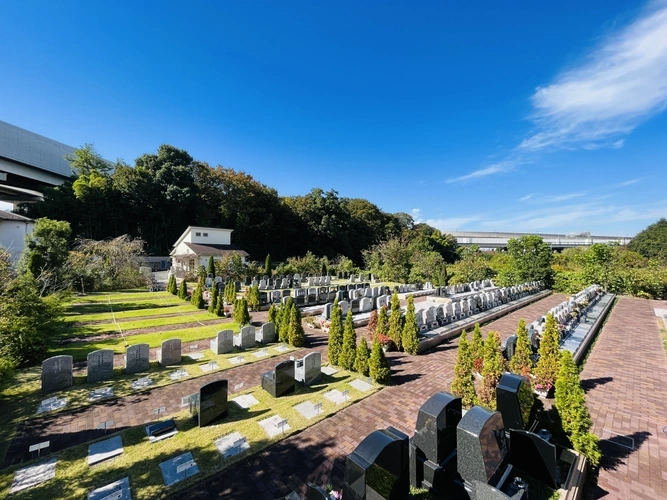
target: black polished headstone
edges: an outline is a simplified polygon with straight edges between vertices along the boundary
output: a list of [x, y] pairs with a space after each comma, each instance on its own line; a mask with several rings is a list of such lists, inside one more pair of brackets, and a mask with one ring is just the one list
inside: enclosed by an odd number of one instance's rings
[[408, 436], [390, 426], [383, 430], [377, 430], [368, 435], [347, 458], [344, 475], [343, 500], [360, 500], [364, 499], [373, 500], [401, 500], [407, 498], [409, 493]]
[[523, 417], [522, 410], [520, 405], [519, 392], [524, 381], [524, 377], [511, 373], [504, 373], [500, 379], [496, 388], [496, 403], [497, 410], [501, 413], [504, 426], [506, 430], [515, 429], [526, 429], [528, 422], [523, 422]]
[[450, 394], [438, 392], [426, 401], [419, 410], [413, 440], [415, 444], [424, 454], [428, 460], [438, 463], [447, 458], [456, 447], [456, 430], [462, 415], [462, 404], [461, 399]]
[[558, 474], [558, 468], [556, 450], [555, 446], [536, 434], [524, 430], [516, 429], [510, 429], [510, 462], [512, 465], [528, 475], [544, 483], [552, 489], [557, 489], [560, 487]]
[[507, 338], [505, 345], [505, 357], [509, 362], [513, 357], [515, 352], [517, 340], [516, 333]]
[[202, 386], [199, 391], [199, 398], [198, 421], [199, 427], [203, 427], [211, 424], [227, 416], [228, 402], [228, 380], [214, 381]]
[[326, 491], [322, 488], [312, 483], [307, 483], [308, 489], [306, 497], [306, 500], [330, 500], [330, 498]]
[[278, 364], [273, 371], [265, 372], [262, 376], [262, 388], [268, 392], [275, 398], [279, 397], [283, 395], [293, 393], [295, 389], [295, 366], [293, 360], [287, 360]]

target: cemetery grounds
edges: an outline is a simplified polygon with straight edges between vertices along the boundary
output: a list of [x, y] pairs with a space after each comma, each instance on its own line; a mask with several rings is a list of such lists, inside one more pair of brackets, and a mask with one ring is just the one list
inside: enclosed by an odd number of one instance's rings
[[[240, 330], [237, 324], [199, 309], [167, 292], [135, 291], [93, 294], [74, 298], [66, 305], [63, 322], [48, 356], [71, 355], [74, 359], [74, 385], [67, 389], [47, 394], [41, 392], [40, 367], [34, 367], [17, 373], [16, 383], [0, 394], [3, 411], [0, 415], [0, 459], [4, 468], [0, 472], [0, 498], [8, 495], [16, 471], [40, 461], [36, 458], [7, 467], [7, 453], [19, 425], [30, 425], [31, 420], [52, 417], [96, 404], [89, 399], [92, 390], [113, 386], [113, 397], [131, 405], [131, 396], [145, 395], [158, 388], [218, 372], [225, 378], [225, 371], [275, 357], [287, 360], [294, 349], [277, 343], [220, 355], [208, 349], [208, 343], [220, 330], [230, 329], [236, 333]], [[199, 428], [186, 407], [177, 414], [161, 416], [175, 419], [179, 433], [174, 437], [155, 443], [148, 443], [144, 424], [115, 432], [112, 427], [104, 437], [47, 455], [58, 459], [55, 478], [34, 487], [11, 495], [16, 499], [45, 498], [80, 498], [95, 489], [129, 475], [133, 498], [144, 499], [159, 498], [191, 485], [269, 446], [318, 422], [379, 390], [380, 386], [373, 384], [370, 390], [361, 392], [349, 384], [355, 375], [340, 369], [336, 374], [326, 375], [310, 387], [297, 386], [295, 394], [275, 399], [261, 389], [259, 373], [255, 386], [233, 393], [230, 381], [229, 414], [217, 425]], [[192, 453], [200, 472], [169, 487], [164, 486], [159, 464], [174, 456], [188, 451]], [[88, 383], [83, 365], [87, 354], [98, 349], [112, 349], [115, 354], [114, 378], [102, 382]], [[183, 343], [182, 363], [178, 368], [186, 371], [189, 377], [172, 381], [168, 375], [175, 369], [161, 367], [154, 359], [154, 349], [169, 338], [180, 338]], [[90, 468], [87, 463], [88, 445], [120, 434], [124, 446], [123, 455]], [[149, 372], [124, 374], [122, 356], [127, 346], [145, 342], [152, 348]], [[213, 441], [237, 431], [246, 438], [249, 448], [240, 454], [224, 459]], [[276, 415], [289, 422], [283, 433], [270, 438], [257, 422]], [[66, 407], [40, 415], [36, 413], [41, 401], [53, 396], [67, 399]], [[307, 419], [293, 407], [305, 402], [321, 405], [318, 414]], [[259, 402], [246, 410], [230, 400], [241, 395], [251, 395]], [[149, 388], [132, 390], [132, 380], [148, 376], [154, 382]], [[336, 404], [323, 396], [332, 389], [347, 393], [345, 400]], [[215, 361], [218, 368], [205, 373], [199, 366]], [[242, 353], [244, 360], [239, 366], [229, 361]], [[187, 357], [192, 352], [202, 353], [198, 360]], [[261, 358], [251, 355], [263, 349]], [[267, 313], [253, 313], [259, 317]]]

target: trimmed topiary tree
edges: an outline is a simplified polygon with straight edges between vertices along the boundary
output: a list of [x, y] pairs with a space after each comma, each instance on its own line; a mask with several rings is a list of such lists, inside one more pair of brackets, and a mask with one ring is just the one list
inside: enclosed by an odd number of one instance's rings
[[356, 358], [356, 333], [354, 328], [352, 314], [348, 312], [344, 326], [343, 333], [343, 341], [341, 351], [339, 357], [339, 365], [343, 368], [347, 370], [353, 369]]
[[484, 358], [484, 341], [479, 323], [476, 323], [473, 332], [472, 337], [472, 341], [470, 347], [472, 360], [473, 364], [473, 368], [474, 372], [481, 374], [483, 366]]
[[390, 367], [380, 344], [376, 337], [372, 345], [371, 355], [369, 361], [369, 376], [379, 383], [385, 384], [389, 382], [391, 375]]
[[339, 366], [339, 359], [343, 343], [343, 329], [342, 312], [337, 299], [334, 302], [331, 312], [331, 321], [328, 338], [328, 358], [331, 365]]
[[208, 312], [214, 315], [218, 304], [218, 297], [219, 295], [218, 290], [216, 284], [214, 283], [211, 291]]
[[322, 262], [321, 271], [321, 276], [326, 276], [328, 271], [327, 268], [326, 261], [323, 260]]
[[418, 329], [416, 319], [416, 315], [413, 295], [408, 295], [408, 301], [405, 322], [402, 333], [402, 344], [406, 353], [417, 356], [419, 345]]
[[219, 294], [217, 298], [215, 312], [216, 315], [220, 317], [224, 316], [224, 300], [222, 296], [222, 294]]
[[458, 347], [457, 359], [455, 367], [455, 376], [451, 388], [452, 393], [457, 396], [462, 398], [462, 404], [464, 408], [468, 409], [477, 404], [477, 397], [475, 389], [473, 370], [471, 347], [467, 339], [467, 333], [463, 331]]
[[301, 320], [301, 316], [300, 312], [294, 303], [292, 303], [290, 311], [290, 317], [288, 331], [288, 343], [294, 347], [303, 347], [305, 340], [305, 332]]
[[226, 285], [224, 291], [224, 299], [226, 303], [230, 305], [235, 304], [236, 300], [236, 289], [234, 283], [230, 281]]
[[378, 315], [378, 319], [373, 338], [375, 338], [379, 335], [383, 335], [387, 336], [388, 330], [388, 318], [387, 309], [384, 304], [379, 311]]
[[400, 307], [400, 300], [396, 291], [394, 291], [391, 301], [391, 310], [389, 318], [389, 322], [388, 335], [396, 345], [397, 349], [401, 351], [402, 343], [402, 311]]
[[498, 333], [494, 331], [489, 331], [484, 347], [484, 359], [482, 371], [483, 381], [480, 397], [481, 404], [493, 410], [496, 410], [496, 388], [501, 376], [505, 370], [505, 361], [500, 350], [500, 339]]
[[533, 364], [531, 357], [532, 351], [525, 322], [523, 319], [520, 319], [516, 333], [517, 338], [514, 355], [509, 363], [509, 368], [511, 372], [527, 377], [531, 374]]
[[207, 270], [208, 274], [211, 274], [215, 279], [216, 273], [214, 257], [210, 255], [208, 262], [208, 266]]
[[201, 283], [201, 279], [196, 286], [192, 294], [191, 300], [191, 304], [200, 309], [205, 309], [205, 302], [203, 298], [203, 292]]
[[176, 279], [174, 275], [170, 275], [167, 286], [166, 291], [176, 296], [178, 291]]
[[273, 322], [275, 327], [278, 310], [278, 309], [276, 305], [272, 303], [268, 311], [268, 322]]
[[290, 314], [292, 306], [294, 303], [293, 299], [289, 297], [282, 306], [278, 306], [277, 309], [276, 322], [275, 326], [278, 337], [281, 342], [289, 342], [289, 331]]
[[536, 384], [536, 389], [548, 392], [554, 385], [559, 370], [560, 358], [559, 342], [560, 338], [555, 318], [550, 312], [546, 317], [546, 322], [541, 341], [539, 351], [539, 359], [535, 368]]
[[258, 286], [252, 286], [247, 288], [246, 289], [246, 293], [248, 305], [253, 312], [256, 312], [260, 310], [260, 306], [261, 302], [260, 292]]
[[369, 364], [370, 352], [368, 348], [367, 342], [365, 338], [362, 338], [359, 344], [356, 349], [356, 357], [354, 366], [354, 370], [364, 376], [369, 376]]
[[271, 257], [268, 253], [265, 259], [264, 274], [268, 276], [272, 276], [272, 266]]
[[585, 400], [585, 393], [580, 383], [579, 372], [571, 352], [564, 349], [560, 354], [560, 361], [559, 368], [555, 383], [555, 397], [554, 404], [559, 414], [563, 428], [569, 436], [575, 450], [585, 455], [593, 465], [598, 465], [601, 457], [597, 436], [591, 433], [592, 421]]
[[372, 339], [375, 335], [376, 329], [377, 329], [378, 317], [378, 311], [375, 309], [371, 311], [371, 312], [368, 325], [367, 326], [367, 330], [371, 337]]
[[185, 279], [183, 279], [179, 287], [177, 296], [183, 300], [186, 300], [188, 296], [187, 289], [187, 283]]
[[233, 317], [234, 321], [242, 327], [249, 324], [251, 319], [248, 310], [248, 306], [245, 298], [239, 298], [234, 305]]

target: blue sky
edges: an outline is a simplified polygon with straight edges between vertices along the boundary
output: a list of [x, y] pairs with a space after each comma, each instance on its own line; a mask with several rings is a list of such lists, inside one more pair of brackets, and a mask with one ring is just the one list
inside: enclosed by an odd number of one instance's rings
[[363, 2], [63, 1], [5, 0], [0, 3], [0, 68], [0, 119], [73, 146], [92, 143], [105, 158], [129, 161], [165, 142], [189, 151], [197, 159], [245, 171], [285, 195], [303, 194], [315, 187], [337, 190], [341, 196], [367, 198], [388, 212], [404, 211], [443, 230], [483, 230], [560, 232], [591, 231], [598, 234], [631, 235], [667, 214], [667, 113], [667, 1], [459, 2]]

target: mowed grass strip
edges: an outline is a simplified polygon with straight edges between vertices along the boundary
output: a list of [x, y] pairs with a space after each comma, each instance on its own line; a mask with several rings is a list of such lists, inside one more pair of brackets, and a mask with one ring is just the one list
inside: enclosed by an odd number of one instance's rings
[[128, 336], [124, 339], [120, 337], [90, 342], [72, 342], [52, 347], [49, 351], [49, 356], [64, 355], [72, 355], [75, 361], [86, 361], [88, 353], [101, 349], [112, 349], [117, 354], [125, 353], [126, 347], [133, 344], [148, 343], [151, 348], [160, 346], [163, 341], [172, 338], [179, 338], [185, 343], [205, 339], [213, 339], [217, 332], [223, 330], [231, 330], [236, 333], [240, 331], [239, 325], [233, 322], [207, 326], [201, 326], [167, 331], [142, 334]]
[[[21, 500], [52, 498], [85, 498], [88, 492], [129, 475], [133, 498], [138, 500], [159, 499], [185, 488], [258, 452], [279, 441], [312, 425], [379, 390], [380, 386], [374, 385], [370, 391], [361, 393], [348, 384], [357, 376], [341, 370], [331, 377], [323, 375], [322, 381], [310, 388], [299, 387], [295, 394], [275, 399], [258, 387], [233, 395], [252, 394], [260, 403], [244, 411], [230, 401], [228, 408], [228, 416], [217, 425], [199, 428], [186, 410], [175, 416], [179, 432], [176, 436], [153, 444], [149, 443], [143, 425], [120, 432], [125, 452], [119, 457], [91, 468], [87, 465], [88, 443], [57, 453], [58, 460], [55, 478], [36, 487], [17, 493], [11, 497]], [[191, 452], [200, 472], [167, 488], [164, 485], [159, 463], [186, 452]], [[250, 449], [229, 459], [224, 459], [215, 446], [214, 441], [233, 432], [238, 432], [247, 439]], [[275, 415], [287, 420], [291, 429], [283, 434], [269, 439], [258, 422]], [[321, 414], [307, 421], [293, 406], [306, 401], [322, 404]], [[0, 476], [0, 498], [7, 496], [16, 469], [27, 466], [23, 464], [7, 470]], [[342, 391], [349, 390], [349, 399], [337, 406], [322, 395], [333, 388]]]
[[[156, 298], [143, 301], [125, 302], [112, 303], [113, 312], [117, 314], [123, 312], [142, 310], [162, 309], [182, 305], [191, 307], [189, 302], [184, 301], [176, 297], [170, 299]], [[108, 314], [111, 318], [111, 309], [109, 303], [92, 303], [90, 304], [71, 304], [66, 306], [65, 317], [65, 321], [83, 321], [79, 319], [82, 316], [101, 314]]]
[[170, 293], [165, 291], [155, 292], [150, 292], [144, 289], [144, 290], [117, 292], [95, 292], [88, 294], [85, 296], [72, 296], [69, 303], [76, 304], [80, 304], [108, 302], [121, 301], [135, 301], [159, 298], [162, 297], [167, 298], [175, 296]]
[[81, 337], [115, 333], [119, 333], [118, 325], [124, 331], [180, 324], [199, 321], [204, 322], [225, 319], [201, 310], [194, 310], [182, 315], [165, 317], [131, 318], [124, 321], [119, 321], [118, 324], [112, 322], [108, 323], [74, 326], [67, 326], [62, 329], [59, 334], [60, 338]]

